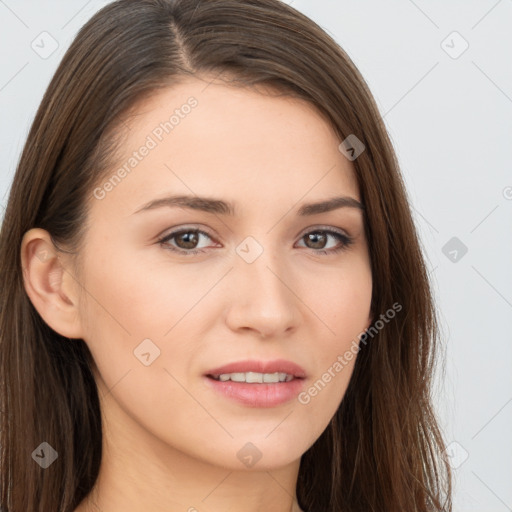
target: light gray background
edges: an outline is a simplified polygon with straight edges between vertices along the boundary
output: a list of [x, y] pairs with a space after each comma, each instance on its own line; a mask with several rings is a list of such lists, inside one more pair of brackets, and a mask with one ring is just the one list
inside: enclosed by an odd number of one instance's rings
[[[449, 457], [455, 472], [455, 512], [504, 512], [512, 509], [512, 269], [512, 157], [512, 2], [508, 0], [432, 2], [407, 0], [373, 1], [337, 0], [290, 0], [286, 1], [315, 20], [335, 38], [355, 62], [366, 79], [383, 114], [402, 167], [434, 285], [446, 347], [446, 375], [437, 374], [436, 402], [446, 438], [451, 445]], [[52, 75], [77, 30], [108, 1], [92, 0], [0, 0], [0, 150], [2, 155], [0, 177], [0, 216], [6, 201], [8, 189], [33, 116]], [[57, 50], [45, 59], [32, 49], [32, 44], [40, 53], [52, 50], [47, 31], [59, 43]], [[458, 237], [453, 246], [444, 247], [452, 237]], [[468, 249], [462, 256], [462, 244]]]

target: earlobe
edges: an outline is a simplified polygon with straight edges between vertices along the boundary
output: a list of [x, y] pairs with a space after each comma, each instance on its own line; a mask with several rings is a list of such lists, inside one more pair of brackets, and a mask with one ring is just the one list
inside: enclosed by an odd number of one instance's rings
[[45, 322], [54, 330], [63, 336], [71, 338], [83, 338], [80, 322], [78, 297], [74, 280], [66, 263], [55, 247], [48, 232], [42, 229], [35, 228], [26, 232], [23, 238], [21, 248], [21, 260], [25, 290], [32, 303]]

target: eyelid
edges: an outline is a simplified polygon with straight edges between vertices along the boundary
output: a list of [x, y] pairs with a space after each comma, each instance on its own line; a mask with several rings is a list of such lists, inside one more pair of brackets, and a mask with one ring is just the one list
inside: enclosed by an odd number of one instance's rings
[[315, 225], [304, 229], [304, 230], [299, 233], [298, 237], [301, 238], [307, 234], [307, 233], [319, 231], [335, 232], [348, 238], [352, 238], [346, 231], [336, 227], [328, 225]]
[[174, 227], [168, 228], [161, 234], [156, 237], [158, 241], [170, 238], [179, 234], [183, 232], [195, 231], [199, 233], [207, 236], [213, 240], [217, 241], [214, 235], [207, 230], [209, 229], [204, 228], [200, 225], [179, 225]]

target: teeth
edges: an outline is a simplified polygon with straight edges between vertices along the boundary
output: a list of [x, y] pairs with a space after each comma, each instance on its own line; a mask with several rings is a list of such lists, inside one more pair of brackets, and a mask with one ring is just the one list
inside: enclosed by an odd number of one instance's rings
[[268, 383], [289, 382], [294, 378], [293, 376], [282, 372], [268, 373], [248, 372], [243, 373], [236, 373], [224, 374], [213, 376], [216, 380], [225, 381], [230, 380], [236, 382], [259, 383]]
[[247, 372], [245, 375], [245, 381], [249, 383], [262, 383], [264, 375], [260, 373], [252, 372]]

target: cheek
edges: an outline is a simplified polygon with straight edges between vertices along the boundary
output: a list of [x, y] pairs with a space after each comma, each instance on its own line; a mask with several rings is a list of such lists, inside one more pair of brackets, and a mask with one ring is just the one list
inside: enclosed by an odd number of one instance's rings
[[[199, 274], [196, 266], [188, 264], [170, 264], [163, 249], [161, 257], [147, 262], [133, 250], [131, 255], [112, 258], [100, 257], [89, 265], [87, 280], [89, 320], [97, 324], [99, 320], [109, 325], [112, 329], [129, 334], [131, 340], [150, 338], [163, 339], [191, 310], [196, 308], [222, 274], [222, 269]], [[109, 248], [104, 248], [103, 254], [109, 254]]]
[[[194, 354], [194, 334], [190, 319], [196, 314], [196, 309], [204, 312], [204, 308], [193, 308], [212, 285], [209, 281], [203, 282], [192, 278], [192, 266], [185, 272], [172, 272], [161, 267], [143, 264], [138, 258], [119, 257], [115, 259], [102, 258], [99, 253], [95, 262], [90, 260], [84, 280], [86, 284], [87, 343], [98, 368], [97, 382], [104, 392], [104, 406], [111, 416], [126, 415], [135, 420], [134, 429], [143, 425], [148, 431], [168, 428], [169, 432], [158, 432], [158, 436], [172, 442], [173, 430], [179, 422], [175, 420], [176, 410], [192, 411], [194, 405], [191, 396], [181, 383], [186, 383], [186, 370]], [[197, 424], [204, 420], [202, 408], [193, 411]], [[113, 249], [105, 247], [105, 255]]]
[[109, 388], [128, 375], [126, 381], [141, 383], [127, 394], [132, 397], [144, 389], [148, 392], [153, 389], [173, 389], [176, 394], [174, 398], [183, 394], [176, 382], [172, 380], [166, 370], [182, 382], [187, 376], [187, 370], [197, 351], [202, 335], [215, 320], [218, 302], [215, 298], [215, 285], [227, 270], [223, 268], [213, 268], [198, 275], [197, 265], [188, 264], [172, 264], [164, 251], [150, 261], [134, 251], [114, 257], [116, 243], [109, 246], [105, 244], [97, 251], [94, 259], [89, 256], [84, 282], [87, 292], [85, 313], [87, 326], [85, 339], [93, 355], [102, 379]]
[[317, 331], [315, 346], [310, 356], [315, 362], [316, 373], [310, 380], [304, 393], [299, 398], [299, 402], [324, 418], [332, 417], [342, 399], [352, 375], [359, 348], [359, 338], [369, 325], [372, 290], [371, 270], [367, 260], [361, 258], [352, 261], [343, 268], [322, 276], [317, 276], [318, 289], [304, 288], [306, 294], [304, 300], [321, 322], [317, 321], [317, 325], [324, 326]]
[[314, 374], [310, 376], [303, 391], [297, 397], [297, 408], [303, 409], [304, 428], [313, 434], [312, 439], [316, 439], [328, 424], [340, 406], [352, 376], [359, 349], [359, 335], [362, 331], [361, 324], [347, 316], [345, 324], [339, 326], [338, 334], [334, 340], [324, 336], [311, 358], [316, 361]]
[[367, 328], [370, 317], [370, 310], [372, 294], [372, 278], [369, 260], [358, 255], [354, 255], [342, 262], [338, 268], [332, 267], [322, 273], [316, 273], [315, 280], [316, 287], [303, 285], [304, 295], [311, 309], [325, 325], [325, 345], [323, 353], [332, 355], [332, 350], [340, 349], [353, 339], [358, 339], [358, 335]]

